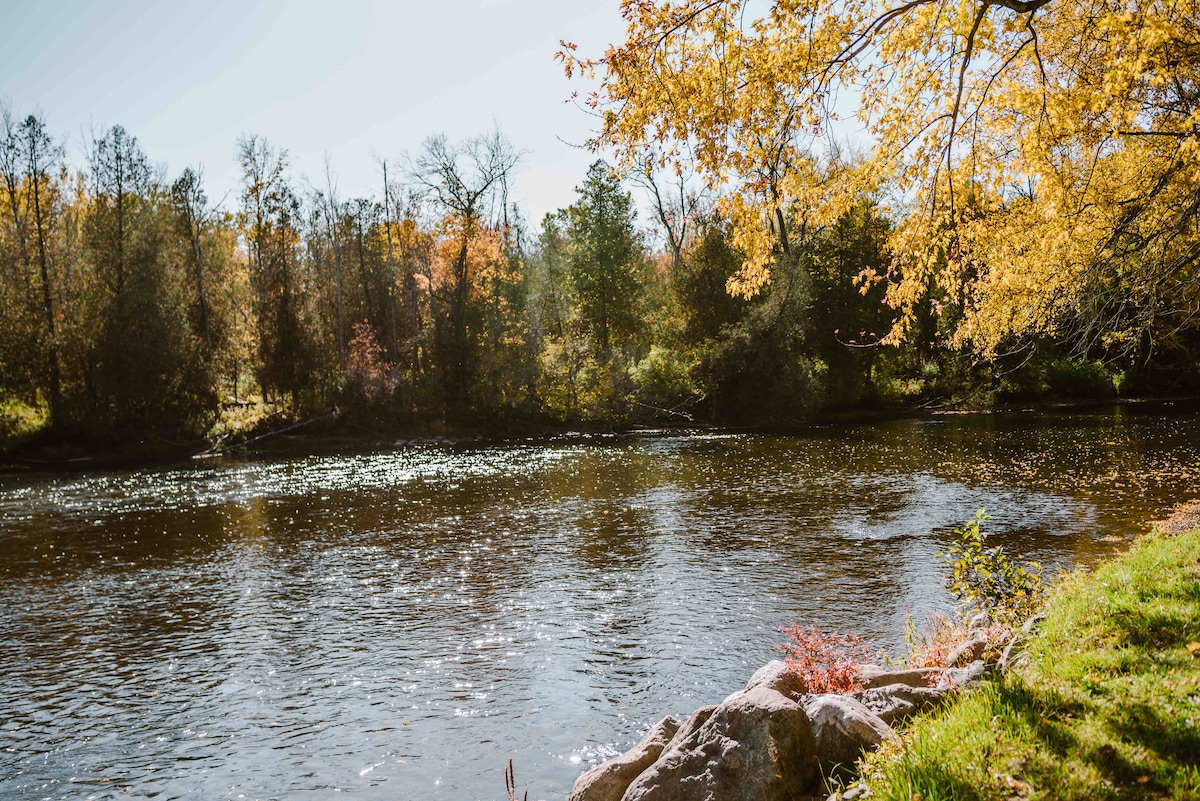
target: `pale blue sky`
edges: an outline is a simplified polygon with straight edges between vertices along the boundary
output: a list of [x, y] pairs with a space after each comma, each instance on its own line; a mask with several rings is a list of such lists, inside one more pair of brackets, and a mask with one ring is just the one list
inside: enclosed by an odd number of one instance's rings
[[20, 114], [37, 109], [67, 145], [70, 161], [82, 165], [86, 133], [120, 123], [138, 138], [148, 155], [175, 177], [185, 166], [202, 164], [210, 195], [216, 200], [232, 189], [227, 207], [236, 204], [235, 141], [241, 132], [261, 134], [290, 152], [294, 175], [324, 185], [324, 153], [330, 154], [342, 197], [382, 192], [377, 156], [397, 163], [404, 152], [416, 152], [425, 136], [444, 131], [453, 141], [490, 130], [494, 122], [519, 148], [528, 150], [514, 193], [536, 223], [547, 212], [569, 203], [594, 155], [562, 143], [584, 141], [595, 121], [579, 108], [564, 102], [574, 88], [552, 57], [561, 38], [579, 43], [583, 52], [598, 54], [623, 33], [616, 0], [434, 0], [430, 2], [283, 0], [214, 0], [201, 4], [138, 0], [0, 1], [0, 95]]

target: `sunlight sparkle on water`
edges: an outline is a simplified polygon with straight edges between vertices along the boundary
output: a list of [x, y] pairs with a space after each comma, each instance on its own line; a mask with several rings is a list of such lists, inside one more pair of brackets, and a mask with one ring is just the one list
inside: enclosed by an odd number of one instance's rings
[[1200, 469], [1200, 424], [1190, 413], [1171, 417], [1126, 414], [986, 416], [822, 429], [794, 438], [713, 435], [514, 447], [428, 447], [403, 451], [56, 477], [15, 475], [0, 482], [1, 571], [0, 684], [11, 747], [0, 753], [0, 798], [39, 786], [47, 797], [105, 795], [113, 775], [137, 776], [130, 793], [171, 796], [299, 797], [320, 785], [362, 800], [498, 798], [508, 757], [534, 798], [564, 797], [578, 772], [624, 750], [665, 714], [684, 716], [740, 687], [757, 666], [776, 656], [780, 625], [814, 618], [896, 645], [909, 610], [946, 607], [940, 562], [950, 529], [986, 506], [996, 541], [1042, 563], [1089, 563], [1179, 500], [1190, 498]]

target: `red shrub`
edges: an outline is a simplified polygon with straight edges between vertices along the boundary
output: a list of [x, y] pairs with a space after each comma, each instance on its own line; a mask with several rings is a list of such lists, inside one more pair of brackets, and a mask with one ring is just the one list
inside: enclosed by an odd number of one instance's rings
[[859, 636], [823, 631], [817, 624], [807, 628], [794, 624], [781, 630], [789, 637], [780, 647], [785, 652], [785, 661], [790, 670], [803, 680], [807, 693], [826, 693], [851, 694], [862, 688], [857, 674], [861, 664], [870, 660], [874, 653], [873, 645]]
[[395, 364], [385, 360], [385, 351], [378, 343], [375, 332], [367, 322], [361, 322], [353, 325], [355, 337], [348, 345], [346, 371], [346, 382], [351, 395], [372, 404], [388, 402], [396, 393]]

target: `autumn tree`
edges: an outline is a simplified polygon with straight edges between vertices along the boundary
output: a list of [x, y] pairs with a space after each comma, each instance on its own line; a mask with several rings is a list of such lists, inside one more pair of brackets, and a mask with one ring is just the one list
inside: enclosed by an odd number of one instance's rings
[[498, 132], [457, 144], [450, 144], [444, 135], [426, 139], [421, 152], [410, 162], [409, 175], [441, 212], [444, 243], [443, 268], [437, 277], [430, 280], [430, 296], [437, 306], [434, 347], [437, 351], [447, 409], [452, 416], [464, 414], [470, 407], [470, 394], [477, 364], [479, 339], [478, 258], [488, 259], [489, 246], [480, 238], [497, 227], [497, 216], [505, 214], [503, 190], [522, 155]]
[[319, 264], [322, 260], [321, 239], [327, 239], [333, 262], [334, 302], [336, 321], [335, 334], [339, 374], [344, 374], [346, 367], [346, 348], [345, 297], [343, 275], [343, 239], [341, 228], [346, 216], [344, 206], [339, 198], [333, 175], [332, 166], [326, 156], [326, 190], [313, 193], [311, 205], [312, 209], [309, 233], [309, 246], [314, 252], [314, 258]]
[[274, 148], [260, 137], [249, 135], [238, 139], [238, 157], [243, 179], [242, 218], [249, 249], [253, 303], [258, 343], [259, 377], [265, 401], [274, 392], [289, 395], [294, 410], [300, 408], [302, 394], [312, 395], [318, 360], [310, 322], [310, 295], [305, 290], [299, 254], [302, 207], [287, 177], [287, 153]]
[[641, 155], [630, 172], [630, 178], [645, 190], [671, 259], [670, 279], [675, 280], [678, 276], [681, 268], [683, 251], [696, 231], [701, 214], [706, 204], [705, 198], [689, 185], [688, 177], [684, 172], [684, 166], [677, 161], [672, 163], [669, 173], [659, 169], [659, 159], [652, 150]]
[[397, 276], [397, 359], [405, 365], [410, 385], [415, 387], [426, 368], [423, 339], [430, 284], [426, 278], [431, 275], [434, 249], [434, 237], [428, 227], [422, 224], [422, 201], [419, 194], [412, 192], [391, 192], [392, 202], [389, 229], [398, 265]]
[[[889, 239], [894, 261], [862, 279], [886, 283], [888, 303], [899, 311], [883, 341], [897, 344], [910, 334], [932, 290], [960, 301], [963, 315], [946, 339], [994, 358], [1034, 337], [1056, 337], [1079, 353], [1150, 353], [1179, 341], [1196, 328], [1197, 229], [1200, 99], [1200, 17], [1194, 4], [1067, 0], [917, 0], [905, 3], [859, 0], [834, 4], [693, 0], [670, 4], [625, 0], [626, 39], [595, 59], [577, 59], [572, 43], [562, 53], [568, 72], [599, 76], [599, 86], [590, 101], [603, 115], [594, 146], [613, 149], [630, 165], [651, 145], [670, 160], [692, 163], [723, 195], [745, 263], [729, 288], [748, 294], [761, 289], [790, 243], [789, 217], [817, 215], [827, 224], [850, 210], [857, 198], [884, 185], [907, 205]], [[838, 115], [853, 110], [873, 152], [859, 164], [833, 163], [823, 157], [830, 138], [850, 132]]]
[[388, 162], [384, 158], [380, 163], [382, 172], [384, 195], [383, 217], [384, 239], [386, 247], [387, 269], [386, 279], [388, 314], [390, 325], [390, 351], [393, 361], [398, 361], [400, 357], [399, 286], [397, 280], [395, 257], [395, 239], [393, 227], [394, 217], [393, 218], [392, 187], [388, 178]]
[[17, 386], [46, 392], [51, 423], [58, 421], [62, 415], [59, 330], [55, 274], [52, 253], [59, 198], [54, 173], [62, 157], [62, 149], [47, 132], [45, 122], [35, 114], [17, 122], [8, 106], [0, 109], [0, 166], [6, 198], [7, 223], [3, 245], [5, 269], [0, 276], [5, 296], [5, 321], [10, 343], [15, 349], [4, 354], [5, 373], [10, 380], [20, 374]]
[[251, 356], [247, 347], [251, 333], [248, 323], [248, 286], [245, 262], [237, 252], [237, 229], [232, 215], [212, 203], [205, 192], [202, 171], [187, 167], [171, 185], [169, 195], [182, 271], [191, 336], [209, 380], [215, 387], [218, 381], [237, 399], [241, 374]]

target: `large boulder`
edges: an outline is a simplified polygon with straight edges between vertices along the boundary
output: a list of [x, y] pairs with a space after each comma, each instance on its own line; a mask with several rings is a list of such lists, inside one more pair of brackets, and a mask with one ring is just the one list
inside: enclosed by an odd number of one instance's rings
[[789, 668], [782, 660], [772, 660], [755, 672], [748, 682], [745, 689], [749, 690], [760, 686], [768, 687], [790, 698], [797, 699], [807, 692], [803, 679]]
[[620, 801], [630, 783], [659, 758], [665, 748], [682, 726], [674, 717], [668, 716], [651, 728], [643, 738], [632, 749], [617, 757], [587, 771], [576, 780], [568, 801]]
[[677, 738], [655, 763], [645, 770], [626, 790], [623, 801], [785, 801], [804, 795], [819, 775], [814, 736], [804, 708], [796, 701], [769, 687], [760, 684], [732, 695], [708, 715], [702, 724], [684, 738]]
[[853, 697], [831, 694], [808, 695], [803, 702], [803, 706], [812, 726], [817, 754], [822, 770], [827, 774], [832, 774], [837, 770], [852, 771], [854, 764], [864, 751], [874, 751], [884, 740], [894, 736], [890, 726], [867, 707]]
[[913, 687], [903, 684], [895, 684], [887, 686], [863, 690], [855, 694], [854, 698], [870, 710], [888, 725], [892, 726], [920, 712], [940, 705], [947, 697], [947, 691], [931, 688]]
[[685, 723], [679, 729], [664, 748], [664, 753], [672, 751], [679, 743], [692, 736], [712, 715], [718, 709], [717, 705], [708, 705], [695, 710]]

